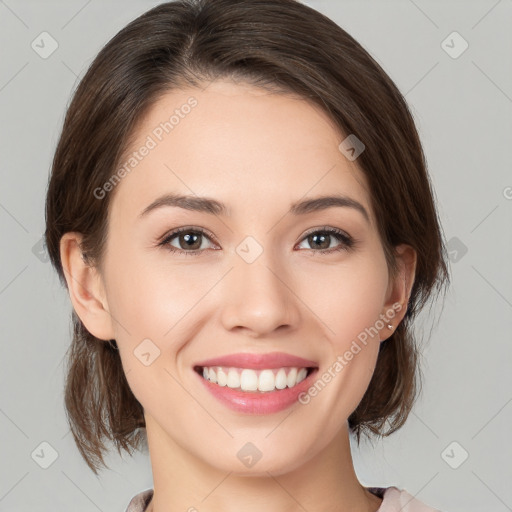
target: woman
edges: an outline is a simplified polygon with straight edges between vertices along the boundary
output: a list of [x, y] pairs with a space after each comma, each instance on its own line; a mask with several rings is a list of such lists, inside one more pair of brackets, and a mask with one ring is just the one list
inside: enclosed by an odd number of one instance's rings
[[449, 282], [445, 249], [422, 149], [413, 120], [401, 94], [383, 70], [354, 39], [327, 17], [293, 0], [184, 0], [159, 5], [127, 25], [103, 48], [80, 83], [69, 106], [53, 163], [46, 204], [46, 243], [52, 261], [72, 301], [74, 332], [69, 358], [65, 403], [75, 442], [94, 473], [104, 463], [105, 441], [112, 441], [119, 451], [140, 448], [147, 437], [155, 487], [133, 497], [128, 512], [180, 510], [283, 510], [387, 511], [434, 511], [397, 487], [363, 487], [354, 472], [348, 436], [388, 435], [403, 426], [417, 396], [417, 353], [411, 322], [433, 294]]

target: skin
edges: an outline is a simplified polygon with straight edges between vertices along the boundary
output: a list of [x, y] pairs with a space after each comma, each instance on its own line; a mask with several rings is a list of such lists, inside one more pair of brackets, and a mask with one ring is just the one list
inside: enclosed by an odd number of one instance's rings
[[[300, 511], [376, 512], [382, 502], [358, 482], [351, 459], [347, 419], [364, 396], [375, 367], [380, 342], [393, 332], [384, 326], [322, 391], [306, 405], [295, 403], [291, 408], [267, 416], [233, 412], [210, 395], [192, 369], [199, 360], [237, 352], [263, 353], [281, 351], [318, 361], [320, 375], [350, 348], [352, 341], [396, 304], [406, 305], [413, 282], [417, 254], [405, 244], [397, 248], [400, 273], [394, 280], [389, 275], [364, 173], [337, 149], [344, 137], [323, 111], [305, 101], [227, 81], [216, 81], [203, 90], [195, 88], [167, 93], [141, 121], [132, 150], [139, 148], [156, 127], [193, 95], [199, 104], [116, 186], [110, 207], [109, 236], [101, 270], [83, 263], [78, 246], [80, 233], [68, 233], [61, 239], [61, 254], [73, 306], [88, 330], [101, 340], [116, 339], [129, 385], [144, 409], [155, 491], [149, 510], [156, 512], [190, 509], [215, 512], [260, 512], [263, 505], [268, 512]], [[209, 196], [227, 204], [229, 217], [165, 206], [138, 220], [141, 211], [164, 192]], [[370, 213], [370, 223], [354, 208], [334, 207], [300, 216], [286, 214], [292, 202], [337, 192], [359, 201]], [[198, 256], [173, 253], [156, 243], [173, 229], [190, 226], [204, 228], [215, 235], [215, 241], [203, 236]], [[308, 241], [307, 232], [325, 226], [339, 228], [358, 241], [355, 249], [322, 254], [319, 249], [343, 244], [334, 237], [319, 247]], [[246, 235], [256, 239], [264, 252], [250, 265], [235, 250]], [[161, 354], [147, 367], [133, 353], [146, 337], [157, 346]], [[250, 469], [237, 458], [238, 450], [250, 441], [264, 454]], [[406, 311], [405, 305], [390, 322], [396, 327]], [[169, 245], [187, 251], [178, 234]]]

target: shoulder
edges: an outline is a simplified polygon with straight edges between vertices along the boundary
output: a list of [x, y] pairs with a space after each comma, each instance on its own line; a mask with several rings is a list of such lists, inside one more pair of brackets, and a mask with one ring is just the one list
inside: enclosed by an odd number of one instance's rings
[[395, 486], [391, 486], [386, 488], [373, 487], [368, 489], [372, 493], [382, 498], [382, 503], [377, 512], [442, 512], [437, 509], [431, 507], [415, 498], [415, 497], [405, 490]]
[[133, 497], [128, 505], [126, 512], [143, 512], [145, 511], [153, 496], [153, 489], [148, 489], [138, 494]]

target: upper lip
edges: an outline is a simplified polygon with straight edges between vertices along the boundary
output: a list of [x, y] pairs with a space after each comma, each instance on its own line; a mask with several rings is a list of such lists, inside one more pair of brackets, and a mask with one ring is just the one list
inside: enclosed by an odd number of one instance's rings
[[316, 362], [282, 352], [274, 352], [265, 354], [247, 353], [238, 353], [226, 355], [211, 359], [200, 361], [194, 366], [209, 367], [217, 366], [247, 368], [250, 369], [267, 369], [286, 367], [319, 367]]

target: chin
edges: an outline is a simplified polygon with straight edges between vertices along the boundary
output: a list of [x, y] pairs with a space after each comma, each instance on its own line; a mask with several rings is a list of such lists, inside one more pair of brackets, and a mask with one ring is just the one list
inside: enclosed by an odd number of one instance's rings
[[304, 456], [297, 452], [284, 453], [275, 447], [270, 455], [266, 457], [264, 451], [258, 455], [255, 449], [252, 460], [248, 457], [243, 455], [251, 450], [244, 453], [241, 449], [241, 455], [235, 454], [234, 458], [229, 458], [222, 461], [223, 463], [219, 464], [219, 460], [211, 461], [212, 465], [223, 471], [230, 472], [234, 475], [244, 477], [263, 477], [268, 478], [269, 473], [273, 476], [277, 476], [286, 474], [302, 466], [305, 462]]

